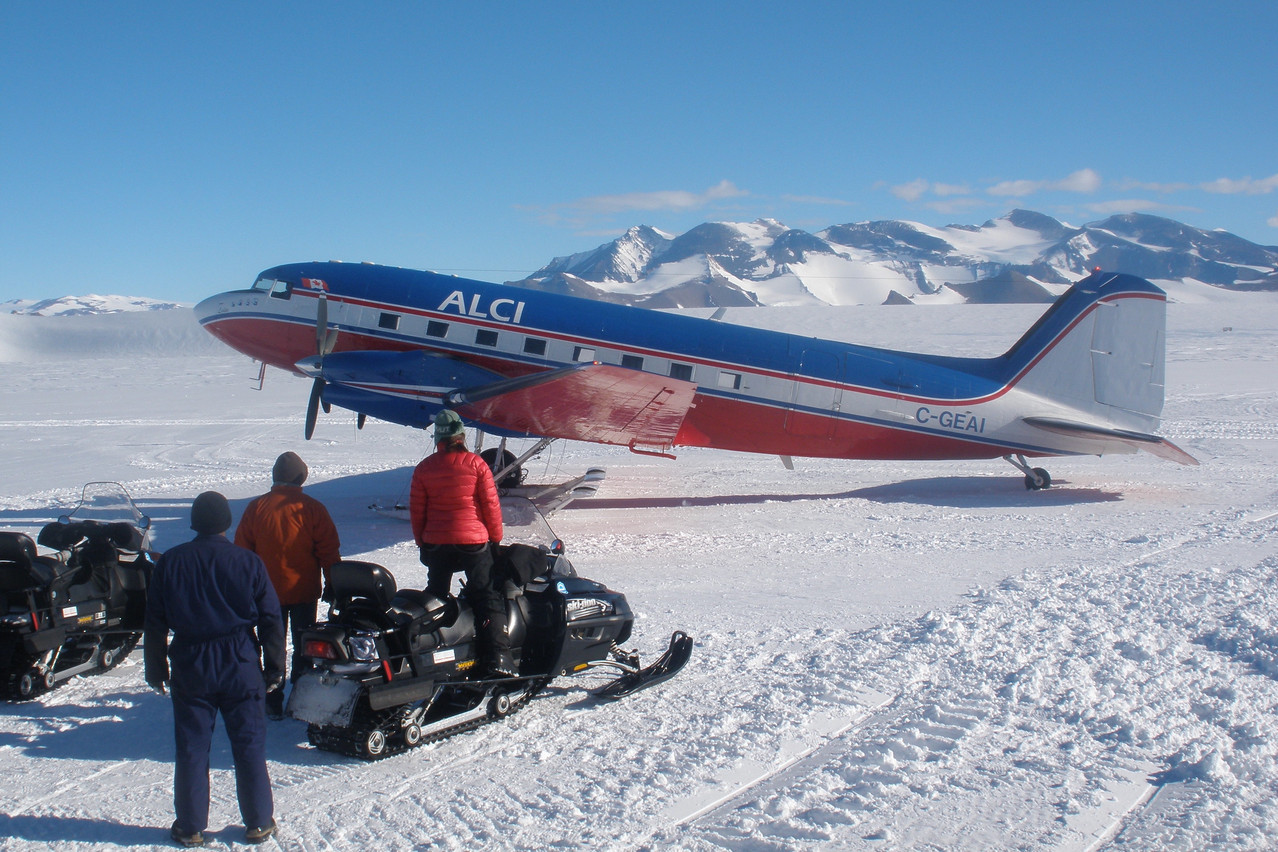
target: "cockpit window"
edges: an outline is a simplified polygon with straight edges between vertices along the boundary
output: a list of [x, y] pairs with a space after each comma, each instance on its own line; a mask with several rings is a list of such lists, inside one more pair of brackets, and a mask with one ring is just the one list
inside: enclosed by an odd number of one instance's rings
[[266, 292], [273, 298], [284, 299], [289, 299], [291, 295], [291, 288], [288, 282], [273, 279], [265, 277], [259, 277], [255, 282], [252, 290]]

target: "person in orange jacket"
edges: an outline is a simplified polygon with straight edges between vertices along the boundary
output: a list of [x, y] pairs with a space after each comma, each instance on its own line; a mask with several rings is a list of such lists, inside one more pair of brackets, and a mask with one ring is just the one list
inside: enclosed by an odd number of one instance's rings
[[516, 676], [506, 628], [505, 596], [493, 586], [493, 548], [503, 537], [501, 505], [488, 463], [466, 447], [463, 422], [455, 412], [445, 408], [434, 419], [435, 450], [415, 467], [410, 486], [410, 520], [422, 563], [428, 568], [428, 591], [442, 598], [449, 595], [454, 572], [464, 571], [467, 579], [465, 593], [472, 606], [481, 647], [486, 657], [485, 673], [499, 677]]
[[[286, 452], [278, 457], [273, 467], [273, 486], [269, 492], [252, 500], [245, 509], [235, 533], [234, 543], [261, 556], [280, 601], [282, 613], [292, 641], [291, 680], [294, 684], [309, 666], [302, 652], [301, 633], [315, 623], [327, 568], [341, 559], [339, 535], [328, 511], [321, 502], [303, 493], [301, 486], [308, 476], [308, 467], [296, 453]], [[267, 715], [273, 719], [283, 719], [283, 690], [267, 694]]]

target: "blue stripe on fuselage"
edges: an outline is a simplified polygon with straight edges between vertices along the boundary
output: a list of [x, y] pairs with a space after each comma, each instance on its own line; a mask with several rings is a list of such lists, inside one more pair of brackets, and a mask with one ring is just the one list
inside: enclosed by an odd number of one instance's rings
[[[405, 312], [596, 347], [739, 372], [788, 378], [796, 375], [865, 392], [952, 401], [980, 398], [996, 392], [1002, 387], [994, 376], [999, 360], [913, 354], [801, 336], [432, 273], [391, 267], [329, 263], [286, 264], [263, 272], [261, 276], [296, 282], [305, 277], [326, 281], [330, 297], [351, 300], [366, 307]], [[502, 359], [523, 364], [547, 362], [515, 353], [430, 339], [429, 346], [460, 355]], [[496, 301], [524, 303], [517, 322], [489, 317], [487, 308]], [[421, 345], [423, 340], [363, 326], [358, 333]]]

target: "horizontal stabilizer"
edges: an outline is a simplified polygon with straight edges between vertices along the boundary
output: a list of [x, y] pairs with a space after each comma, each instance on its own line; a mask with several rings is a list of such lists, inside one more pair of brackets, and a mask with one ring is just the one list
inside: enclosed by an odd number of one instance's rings
[[645, 372], [596, 362], [571, 366], [454, 391], [447, 402], [464, 417], [508, 431], [628, 446], [671, 447], [695, 396], [696, 384]]
[[1048, 417], [1025, 417], [1023, 423], [1054, 433], [1089, 438], [1118, 443], [1150, 453], [1160, 458], [1186, 465], [1198, 465], [1198, 460], [1168, 440], [1159, 436]]

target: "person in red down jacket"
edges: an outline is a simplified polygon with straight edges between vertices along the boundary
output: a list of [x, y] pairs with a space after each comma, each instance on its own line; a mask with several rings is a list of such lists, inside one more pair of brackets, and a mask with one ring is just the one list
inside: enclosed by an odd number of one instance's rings
[[[326, 570], [341, 558], [339, 535], [328, 511], [322, 503], [301, 491], [309, 470], [297, 453], [285, 452], [278, 457], [272, 469], [273, 486], [269, 492], [248, 503], [236, 529], [234, 543], [259, 555], [265, 564], [273, 586], [278, 596], [293, 645], [290, 678], [293, 683], [309, 668], [309, 661], [303, 654], [301, 634], [315, 623]], [[284, 716], [284, 694], [282, 689], [267, 694], [267, 717], [277, 720]]]
[[444, 599], [449, 595], [454, 572], [463, 571], [466, 576], [466, 594], [472, 608], [487, 675], [498, 677], [517, 676], [507, 634], [504, 594], [492, 583], [493, 549], [503, 536], [501, 507], [492, 473], [485, 461], [466, 447], [463, 422], [455, 412], [444, 408], [434, 419], [435, 451], [417, 465], [412, 476], [410, 494], [410, 518], [421, 561], [428, 569], [428, 591]]

